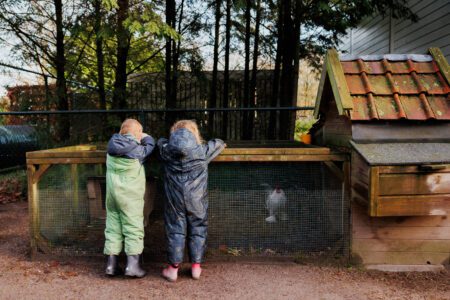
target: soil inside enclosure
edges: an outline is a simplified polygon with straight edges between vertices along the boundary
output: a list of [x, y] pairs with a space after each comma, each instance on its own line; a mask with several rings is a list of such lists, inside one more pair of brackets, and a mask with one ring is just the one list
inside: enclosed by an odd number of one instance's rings
[[356, 267], [340, 267], [297, 264], [293, 262], [281, 262], [267, 261], [263, 263], [237, 262], [212, 262], [204, 264], [204, 272], [200, 281], [195, 281], [189, 278], [189, 270], [183, 266], [178, 282], [174, 284], [169, 283], [160, 278], [161, 264], [146, 263], [145, 268], [150, 272], [144, 279], [132, 280], [119, 277], [112, 279], [103, 276], [103, 260], [98, 258], [47, 256], [31, 261], [29, 255], [28, 211], [26, 202], [17, 202], [0, 205], [0, 299], [7, 299], [142, 299], [302, 299], [450, 299], [450, 269], [437, 273], [388, 273], [369, 271]]

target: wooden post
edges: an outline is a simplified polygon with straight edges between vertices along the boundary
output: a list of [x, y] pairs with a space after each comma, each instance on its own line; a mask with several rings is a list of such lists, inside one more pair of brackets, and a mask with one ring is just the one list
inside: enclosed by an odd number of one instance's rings
[[[348, 250], [346, 254], [347, 257], [350, 258], [351, 249], [352, 245], [352, 238], [351, 209], [350, 210], [351, 204], [351, 164], [350, 160], [343, 161], [343, 197], [344, 197], [342, 205], [346, 199], [349, 199], [349, 207], [342, 207], [344, 209], [348, 209], [347, 221], [342, 219], [342, 225], [347, 224], [347, 228], [343, 228], [343, 234], [349, 234], [348, 245]], [[342, 218], [347, 214], [342, 209]]]
[[37, 170], [35, 165], [31, 164], [27, 164], [28, 191], [28, 198], [30, 225], [30, 237], [31, 255], [31, 259], [34, 259], [37, 253], [39, 241], [41, 241], [40, 236], [40, 224], [38, 184], [39, 180], [46, 171], [50, 168], [51, 164], [45, 164], [39, 165], [39, 168]]
[[369, 215], [372, 216], [377, 216], [378, 214], [378, 200], [379, 178], [379, 167], [370, 167], [370, 176], [369, 180], [370, 184], [369, 201]]
[[71, 164], [71, 178], [72, 182], [73, 202], [73, 211], [75, 215], [78, 210], [79, 206], [79, 199], [78, 190], [79, 186], [78, 177], [78, 164]]
[[34, 177], [37, 168], [33, 165], [27, 165], [28, 189], [28, 198], [30, 225], [30, 237], [31, 255], [31, 259], [35, 258], [37, 251], [37, 236], [39, 232], [39, 208], [38, 204], [39, 204], [38, 198], [37, 187], [37, 182], [35, 182]]

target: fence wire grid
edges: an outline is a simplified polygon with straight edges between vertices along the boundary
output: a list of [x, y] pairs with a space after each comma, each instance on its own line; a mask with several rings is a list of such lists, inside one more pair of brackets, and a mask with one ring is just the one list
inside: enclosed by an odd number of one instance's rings
[[[231, 163], [211, 163], [209, 170], [209, 229], [207, 258], [230, 256], [293, 256], [297, 253], [321, 253], [344, 257], [348, 255], [350, 238], [349, 225], [349, 198], [341, 182], [334, 177], [324, 164], [317, 162], [235, 162]], [[38, 185], [40, 250], [46, 253], [72, 255], [101, 255], [104, 239], [103, 233], [105, 224], [104, 193], [105, 166], [100, 164], [80, 164], [76, 165], [53, 165], [43, 176]], [[146, 201], [152, 202], [146, 209], [146, 222], [145, 252], [151, 261], [165, 261], [165, 242], [163, 216], [163, 204], [165, 200], [160, 163], [151, 161], [146, 167], [148, 180]], [[278, 189], [284, 193], [286, 202], [275, 211], [275, 217], [271, 219], [267, 207], [267, 198]]]

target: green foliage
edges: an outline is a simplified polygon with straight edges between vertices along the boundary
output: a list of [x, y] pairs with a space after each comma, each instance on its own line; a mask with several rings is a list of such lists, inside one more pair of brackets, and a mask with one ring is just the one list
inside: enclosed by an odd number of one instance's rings
[[110, 10], [118, 8], [118, 5], [117, 0], [102, 0], [102, 3], [106, 10]]
[[[106, 91], [112, 91], [115, 79], [116, 57], [118, 40], [116, 35], [117, 27], [117, 0], [103, 0], [101, 24], [99, 28], [95, 28], [95, 14], [93, 7], [89, 6], [87, 14], [83, 17], [77, 30], [78, 38], [71, 44], [71, 48], [66, 55], [67, 63], [71, 68], [71, 79], [93, 86], [97, 86], [98, 80], [96, 44], [96, 39], [102, 39], [102, 47], [104, 58], [104, 75], [105, 87]], [[156, 13], [156, 9], [153, 2], [131, 0], [127, 18], [123, 25], [129, 34], [128, 47], [127, 74], [130, 75], [137, 72], [161, 72], [164, 68], [164, 59], [162, 50], [167, 36], [177, 40], [181, 36], [163, 21], [161, 15]]]
[[[119, 4], [118, 0], [63, 0], [62, 4], [63, 10], [63, 29], [65, 40], [66, 79], [97, 87], [99, 83], [97, 64], [96, 42], [101, 40], [104, 59], [104, 71], [105, 89], [111, 93], [114, 88], [118, 44], [126, 43], [128, 51], [126, 66], [128, 76], [140, 72], [163, 72], [165, 66], [164, 47], [168, 38], [172, 39], [176, 55], [177, 63], [170, 62], [176, 70], [189, 70], [199, 75], [211, 58], [211, 46], [214, 42], [215, 6], [219, 5], [222, 15], [220, 32], [224, 32], [224, 1], [214, 0], [203, 1], [195, 0], [176, 0], [175, 5], [174, 29], [165, 23], [166, 1], [154, 0], [130, 0], [124, 23], [126, 34], [124, 39], [117, 40]], [[289, 50], [294, 49], [295, 55], [292, 59], [294, 64], [300, 59], [308, 60], [312, 65], [318, 68], [326, 49], [338, 46], [340, 36], [350, 28], [355, 27], [365, 18], [375, 13], [385, 15], [391, 12], [394, 18], [406, 18], [415, 21], [418, 17], [409, 9], [407, 0], [354, 0], [350, 1], [330, 0], [261, 0], [261, 8], [260, 45], [257, 53], [252, 53], [252, 57], [258, 57], [258, 67], [273, 67], [278, 50], [284, 55], [293, 55]], [[13, 47], [14, 55], [10, 60], [38, 66], [43, 73], [55, 75], [56, 66], [55, 53], [56, 43], [54, 29], [55, 1], [19, 0], [0, 0], [0, 25], [3, 33], [0, 41]], [[247, 5], [251, 2], [251, 43], [255, 42], [255, 28], [256, 1], [234, 0], [232, 6], [231, 51], [236, 69], [242, 67], [243, 47], [245, 36], [245, 13]], [[298, 24], [300, 28], [301, 36], [290, 36], [277, 51], [277, 44], [281, 36], [288, 36]], [[223, 59], [223, 41], [221, 37], [219, 60]], [[280, 11], [286, 12], [287, 7], [287, 15], [281, 18]], [[100, 11], [95, 11], [96, 4], [100, 4]], [[280, 18], [289, 22], [279, 24]], [[80, 88], [72, 85], [72, 91]], [[223, 67], [222, 60], [218, 65]]]
[[310, 116], [306, 117], [301, 117], [295, 121], [295, 134], [298, 135], [298, 134], [301, 135], [308, 134], [313, 125], [319, 120], [317, 118], [316, 120], [313, 116]]

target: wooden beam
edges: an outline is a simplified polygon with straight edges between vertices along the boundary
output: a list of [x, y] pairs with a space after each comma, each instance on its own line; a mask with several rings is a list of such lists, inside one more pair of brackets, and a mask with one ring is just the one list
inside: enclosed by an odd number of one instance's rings
[[[348, 160], [347, 155], [339, 153], [332, 153], [328, 147], [313, 147], [283, 148], [227, 148], [213, 161], [344, 161]], [[106, 152], [101, 150], [87, 151], [82, 151], [78, 152], [73, 150], [64, 152], [31, 152], [27, 153], [27, 164], [43, 165], [52, 164], [102, 164], [106, 162]], [[156, 159], [156, 156], [152, 155], [151, 160]]]
[[326, 66], [328, 74], [329, 79], [332, 87], [333, 93], [337, 106], [340, 115], [347, 115], [347, 110], [353, 110], [353, 103], [347, 84], [343, 69], [340, 61], [338, 52], [334, 49], [330, 49], [327, 53], [327, 62]]
[[352, 208], [352, 222], [353, 226], [358, 227], [369, 227], [373, 229], [380, 228], [380, 229], [391, 226], [402, 227], [437, 227], [441, 228], [446, 227], [450, 232], [450, 218], [446, 216], [417, 216], [413, 217], [403, 216], [393, 217], [377, 218], [373, 218], [368, 216], [364, 206], [353, 204], [351, 210]]
[[387, 251], [410, 252], [412, 251], [417, 252], [448, 252], [450, 255], [450, 240], [438, 240], [440, 239], [432, 240], [391, 240], [369, 239], [355, 239], [353, 242], [353, 250], [366, 251]]
[[33, 165], [40, 164], [94, 164], [105, 163], [106, 161], [106, 157], [99, 157], [97, 158], [45, 158], [27, 159], [27, 164], [35, 164]]
[[314, 116], [317, 119], [319, 116], [321, 101], [322, 101], [323, 91], [324, 88], [327, 75], [327, 66], [326, 68], [327, 62], [327, 57], [325, 57], [324, 62], [322, 67], [321, 78], [319, 84], [318, 90], [315, 103]]
[[448, 85], [450, 85], [450, 68], [448, 63], [445, 57], [439, 48], [435, 47], [431, 47], [433, 48], [429, 48], [429, 51], [432, 56], [434, 60], [438, 66], [441, 73], [446, 80]]
[[280, 162], [299, 161], [303, 161], [307, 162], [309, 161], [313, 162], [332, 161], [345, 161], [349, 158], [344, 154], [330, 154], [328, 155], [221, 155], [215, 158], [213, 162], [246, 162], [244, 161], [253, 162]]
[[353, 237], [356, 239], [368, 239], [391, 240], [414, 240], [418, 239], [423, 240], [450, 240], [450, 230], [446, 227], [401, 227], [391, 223], [391, 226], [387, 226], [379, 228], [373, 228], [365, 227], [353, 226], [352, 230], [353, 232]]
[[367, 251], [356, 251], [355, 253], [362, 258], [363, 264], [381, 264], [404, 265], [434, 265], [449, 264], [449, 252], [399, 252], [391, 251], [387, 252]]
[[[383, 174], [405, 174], [409, 173], [426, 174], [426, 173], [430, 174], [430, 172], [420, 168], [420, 166], [416, 165], [410, 165], [404, 166], [398, 165], [400, 166], [379, 166], [380, 173]], [[449, 167], [437, 170], [433, 170], [431, 174], [438, 173], [446, 173], [450, 172], [450, 167]]]
[[227, 148], [219, 155], [279, 155], [290, 155], [323, 154], [330, 154], [330, 148], [320, 147], [316, 147], [312, 148], [308, 147], [309, 148]]
[[372, 167], [370, 168], [369, 189], [369, 208], [368, 206], [370, 216], [378, 216], [377, 212], [378, 200], [379, 178], [379, 167]]
[[29, 159], [46, 158], [91, 158], [106, 157], [106, 152], [101, 150], [95, 150], [91, 151], [74, 151], [52, 152], [42, 152], [44, 151], [28, 152], [27, 154], [27, 158]]
[[437, 195], [416, 195], [412, 196], [408, 195], [396, 196], [379, 196], [377, 200], [377, 205], [376, 216], [403, 216], [446, 215], [450, 214], [450, 194], [439, 194]]
[[339, 179], [339, 181], [343, 182], [344, 180], [344, 173], [334, 162], [330, 161], [324, 161], [325, 166], [327, 166], [330, 171]]
[[39, 180], [51, 166], [51, 164], [43, 164], [38, 166], [40, 167], [34, 172], [33, 179], [32, 178], [34, 184], [35, 182], [36, 184], [40, 181]]
[[379, 196], [393, 196], [416, 195], [450, 194], [450, 176], [450, 168], [448, 168], [449, 173], [422, 173], [390, 174], [380, 174], [380, 185]]
[[[313, 147], [277, 148], [248, 148], [244, 147], [240, 148], [225, 148], [221, 155], [257, 155], [261, 154], [274, 155], [289, 155], [296, 154], [294, 155], [315, 154], [329, 154], [331, 149], [324, 147]], [[42, 152], [44, 151], [28, 152], [27, 155], [27, 159], [54, 158], [106, 158], [106, 151], [99, 150], [87, 151], [74, 151], [70, 151], [58, 152]]]

